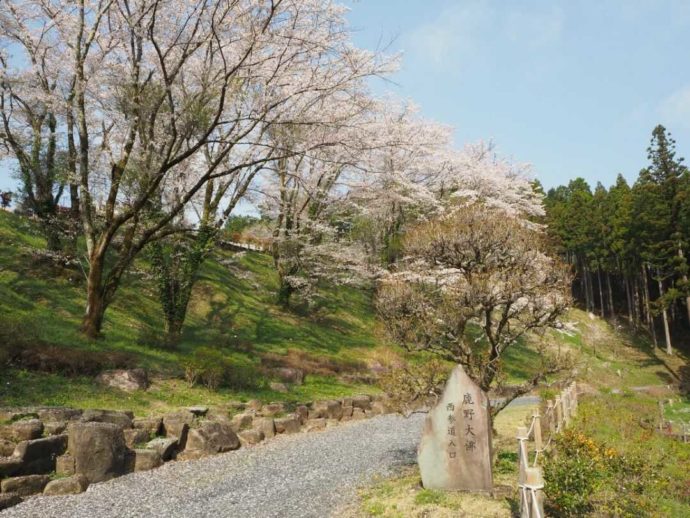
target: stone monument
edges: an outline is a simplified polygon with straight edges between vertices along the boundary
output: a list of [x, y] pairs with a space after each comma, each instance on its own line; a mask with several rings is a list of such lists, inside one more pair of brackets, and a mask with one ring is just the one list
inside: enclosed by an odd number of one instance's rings
[[440, 400], [427, 416], [418, 451], [418, 462], [424, 487], [430, 489], [476, 491], [492, 491], [493, 487], [491, 451], [490, 403], [486, 394], [471, 380], [459, 364], [453, 370]]

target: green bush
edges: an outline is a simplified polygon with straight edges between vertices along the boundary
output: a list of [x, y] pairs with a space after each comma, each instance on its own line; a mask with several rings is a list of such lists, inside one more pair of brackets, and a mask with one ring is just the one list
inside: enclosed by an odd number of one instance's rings
[[232, 362], [222, 351], [208, 347], [200, 347], [187, 359], [183, 363], [186, 381], [192, 386], [199, 382], [211, 390], [216, 390], [220, 387], [227, 387], [235, 389], [253, 389], [262, 387], [262, 377], [258, 368], [250, 362]]
[[544, 470], [547, 514], [555, 516], [574, 517], [593, 515], [628, 517], [649, 516], [653, 509], [653, 494], [660, 489], [658, 471], [659, 467], [643, 456], [641, 451], [638, 455], [624, 455], [576, 431], [567, 431], [555, 440], [553, 448], [545, 459]]

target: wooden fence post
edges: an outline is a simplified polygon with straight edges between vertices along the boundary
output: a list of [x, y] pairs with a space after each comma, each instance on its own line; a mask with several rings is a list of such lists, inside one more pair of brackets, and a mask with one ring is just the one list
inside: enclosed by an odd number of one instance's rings
[[533, 429], [535, 448], [537, 452], [541, 452], [542, 448], [542, 438], [541, 421], [541, 417], [539, 413], [539, 409], [537, 409], [533, 415], [533, 421], [534, 431]]
[[562, 431], [563, 425], [563, 407], [561, 397], [560, 395], [555, 397], [555, 404], [556, 426], [556, 431], [558, 432]]
[[519, 468], [518, 483], [523, 485], [526, 475], [526, 470], [529, 465], [529, 461], [526, 443], [528, 436], [528, 431], [526, 427], [518, 427], [516, 438], [518, 442], [518, 458]]
[[521, 518], [544, 518], [543, 502], [544, 498], [543, 492], [544, 482], [541, 468], [537, 467], [527, 468], [525, 482], [520, 484], [521, 500]]
[[554, 403], [552, 400], [547, 400], [547, 407], [545, 417], [548, 416], [548, 428], [551, 435], [555, 434], [557, 431]]

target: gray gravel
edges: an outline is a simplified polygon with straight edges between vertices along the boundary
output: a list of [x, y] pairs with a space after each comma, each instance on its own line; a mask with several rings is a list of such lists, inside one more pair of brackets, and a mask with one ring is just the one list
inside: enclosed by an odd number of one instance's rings
[[195, 461], [169, 463], [156, 470], [132, 474], [92, 486], [82, 495], [55, 497], [35, 497], [0, 514], [2, 518], [19, 517], [121, 518], [128, 517], [217, 517], [258, 518], [325, 517], [337, 514], [337, 509], [353, 500], [357, 488], [378, 475], [388, 475], [398, 467], [414, 462], [424, 416], [417, 413], [408, 419], [398, 416], [382, 416], [362, 421], [348, 423], [319, 432], [282, 436], [258, 446]]

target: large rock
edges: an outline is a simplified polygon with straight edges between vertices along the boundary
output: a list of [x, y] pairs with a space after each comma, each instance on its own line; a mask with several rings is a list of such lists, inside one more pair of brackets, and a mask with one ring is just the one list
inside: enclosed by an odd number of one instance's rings
[[22, 502], [22, 498], [15, 493], [0, 493], [0, 511], [4, 510], [17, 505]]
[[0, 439], [0, 457], [7, 457], [12, 455], [14, 451], [16, 444], [16, 442], [5, 439]]
[[190, 430], [187, 440], [186, 451], [191, 451], [200, 452], [204, 454], [213, 454], [225, 452], [240, 448], [240, 440], [228, 423], [209, 421], [205, 421], [197, 428]]
[[115, 424], [102, 422], [78, 422], [68, 425], [68, 451], [75, 461], [75, 472], [86, 476], [90, 483], [98, 482], [110, 479], [125, 473], [127, 465], [128, 450], [125, 444], [122, 428]]
[[309, 410], [307, 406], [303, 405], [298, 405], [295, 410], [295, 414], [298, 415], [301, 423], [302, 424], [306, 423], [309, 417]]
[[145, 471], [157, 468], [163, 464], [163, 460], [159, 452], [155, 449], [145, 448], [147, 449], [135, 449], [135, 457], [134, 472]]
[[234, 416], [231, 420], [230, 425], [233, 431], [236, 433], [251, 427], [254, 417], [249, 413], [242, 413]]
[[13, 457], [0, 457], [0, 478], [8, 477], [13, 476], [19, 474], [22, 470], [23, 466], [23, 462], [19, 458], [11, 456]]
[[75, 460], [70, 454], [64, 454], [56, 458], [55, 463], [55, 470], [57, 475], [64, 476], [70, 476], [75, 474]]
[[242, 445], [255, 445], [259, 443], [264, 440], [264, 436], [262, 431], [251, 429], [250, 430], [246, 430], [239, 433], [238, 436]]
[[184, 449], [187, 438], [187, 434], [191, 425], [194, 421], [194, 414], [187, 411], [182, 411], [176, 413], [165, 415], [163, 418], [163, 431], [166, 437], [177, 437], [178, 439], [180, 449]]
[[146, 390], [149, 385], [147, 374], [144, 369], [136, 368], [138, 369], [121, 369], [105, 371], [99, 374], [96, 379], [100, 383], [106, 386], [128, 392], [133, 392], [139, 390]]
[[300, 431], [301, 423], [299, 416], [295, 415], [282, 418], [277, 418], [274, 420], [274, 424], [276, 432], [280, 434], [291, 434], [296, 433]]
[[88, 488], [89, 482], [85, 476], [79, 474], [66, 478], [58, 479], [50, 481], [45, 487], [43, 491], [44, 495], [52, 496], [76, 494], [82, 493]]
[[125, 439], [125, 443], [128, 448], [133, 448], [138, 445], [144, 444], [149, 441], [151, 437], [147, 431], [133, 428], [134, 429], [127, 429], [123, 430], [123, 434]]
[[357, 395], [352, 398], [352, 407], [359, 408], [363, 410], [367, 410], [371, 408], [371, 397], [367, 395]]
[[109, 423], [117, 425], [119, 428], [124, 429], [131, 428], [133, 416], [132, 412], [125, 412], [106, 410], [93, 409], [84, 411], [80, 420], [83, 422], [90, 422]]
[[259, 400], [254, 399], [249, 401], [245, 404], [245, 409], [250, 410], [257, 412], [261, 410], [263, 406], [263, 403]]
[[40, 438], [42, 436], [44, 427], [42, 421], [35, 419], [22, 419], [7, 425], [0, 426], [0, 438], [10, 441], [16, 442]]
[[309, 419], [325, 418], [330, 419], [340, 419], [343, 415], [343, 409], [340, 401], [332, 400], [327, 401], [320, 401], [314, 402], [310, 411], [309, 412]]
[[50, 422], [64, 422], [78, 419], [82, 415], [83, 411], [77, 409], [61, 407], [43, 407], [35, 409], [39, 419], [45, 423]]
[[51, 421], [44, 423], [44, 435], [58, 435], [63, 434], [66, 430], [68, 423], [67, 421]]
[[309, 419], [305, 424], [305, 431], [308, 432], [316, 431], [325, 429], [327, 425], [327, 420], [324, 418], [317, 418], [313, 419]]
[[289, 392], [289, 388], [287, 384], [280, 382], [270, 382], [269, 384], [269, 388], [274, 391], [277, 392], [285, 394]]
[[164, 438], [156, 438], [148, 442], [146, 446], [147, 449], [152, 449], [157, 450], [163, 461], [168, 461], [174, 457], [178, 448], [178, 439], [174, 437], [168, 438]]
[[362, 409], [358, 407], [354, 407], [353, 410], [352, 417], [351, 415], [351, 420], [358, 420], [365, 419], [366, 417], [365, 410]]
[[20, 442], [15, 449], [13, 456], [21, 460], [23, 464], [20, 473], [25, 475], [34, 474], [46, 474], [55, 470], [56, 462], [56, 458], [61, 455], [66, 451], [68, 440], [67, 435], [57, 435], [44, 438]]
[[418, 450], [418, 462], [424, 487], [430, 489], [449, 490], [492, 491], [493, 487], [491, 456], [490, 404], [487, 396], [467, 375], [459, 364], [452, 372], [440, 400], [427, 416]]
[[160, 433], [162, 426], [162, 418], [158, 417], [148, 417], [146, 418], [133, 418], [132, 424], [133, 428], [146, 431], [150, 435], [157, 435]]
[[276, 430], [275, 426], [274, 419], [270, 417], [258, 417], [253, 420], [253, 428], [261, 431], [266, 439], [272, 438], [276, 435]]
[[261, 410], [261, 415], [268, 417], [273, 417], [282, 413], [286, 410], [282, 403], [273, 402], [263, 406]]
[[205, 416], [208, 413], [209, 409], [207, 406], [193, 406], [191, 407], [187, 407], [185, 410], [192, 413], [194, 416], [201, 417]]
[[26, 476], [15, 477], [2, 480], [0, 487], [3, 493], [13, 493], [22, 497], [28, 496], [42, 492], [43, 490], [50, 480], [49, 475], [30, 475]]
[[302, 370], [295, 368], [285, 367], [273, 369], [273, 373], [281, 382], [288, 383], [298, 385], [302, 385], [304, 381], [305, 374]]

